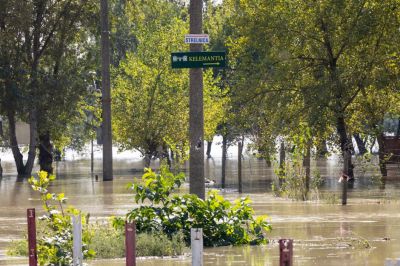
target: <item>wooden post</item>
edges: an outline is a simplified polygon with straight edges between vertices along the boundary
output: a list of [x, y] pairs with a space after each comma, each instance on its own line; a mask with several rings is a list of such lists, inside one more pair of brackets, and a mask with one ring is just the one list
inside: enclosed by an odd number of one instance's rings
[[126, 266], [136, 266], [136, 245], [135, 241], [136, 227], [135, 222], [130, 223], [126, 222], [125, 227], [125, 235], [126, 255]]
[[191, 239], [192, 259], [192, 266], [203, 266], [203, 235], [202, 228], [191, 228]]
[[243, 192], [242, 177], [242, 157], [243, 143], [241, 139], [238, 143], [238, 192], [241, 193]]
[[279, 265], [282, 266], [293, 266], [293, 240], [291, 239], [280, 239], [279, 241], [280, 257], [280, 261]]
[[29, 266], [37, 266], [37, 257], [36, 236], [36, 229], [35, 214], [35, 210], [36, 209], [32, 208], [31, 209], [27, 209], [27, 213], [28, 231], [28, 246], [29, 262]]
[[111, 117], [111, 101], [110, 78], [110, 53], [109, 36], [108, 5], [108, 0], [101, 0], [101, 46], [102, 68], [102, 131], [103, 153], [103, 181], [109, 181], [113, 180], [113, 173], [112, 150], [112, 140]]
[[73, 266], [82, 266], [83, 262], [82, 243], [82, 225], [81, 214], [77, 215], [79, 216], [74, 216], [72, 217], [73, 229]]
[[[189, 170], [189, 189], [191, 194], [196, 194], [200, 199], [205, 199], [205, 189], [204, 166], [204, 125], [203, 102], [203, 72], [202, 68], [191, 68], [189, 71], [190, 84], [189, 95], [189, 135], [190, 147]], [[198, 34], [202, 33], [202, 20], [203, 0], [190, 0], [190, 6], [189, 10], [190, 20], [190, 34]], [[190, 52], [202, 52], [202, 44], [190, 44]]]

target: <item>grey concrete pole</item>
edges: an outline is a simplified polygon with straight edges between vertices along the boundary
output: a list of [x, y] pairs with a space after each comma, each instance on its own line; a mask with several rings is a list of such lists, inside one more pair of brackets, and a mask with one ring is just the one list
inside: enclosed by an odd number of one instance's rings
[[[189, 129], [190, 151], [189, 170], [190, 180], [190, 193], [195, 194], [200, 198], [205, 199], [204, 166], [204, 125], [203, 102], [203, 70], [200, 68], [194, 68], [190, 70], [190, 90]], [[203, 0], [190, 0], [190, 8], [189, 12], [190, 16], [190, 34], [198, 34], [202, 33], [202, 16]], [[190, 51], [202, 51], [202, 44], [190, 44]]]
[[110, 48], [109, 41], [108, 18], [108, 0], [101, 0], [101, 46], [102, 68], [102, 130], [103, 152], [103, 181], [109, 181], [113, 179], [112, 147], [111, 111], [110, 72]]
[[192, 266], [203, 266], [203, 233], [202, 228], [191, 228], [191, 240], [192, 260]]

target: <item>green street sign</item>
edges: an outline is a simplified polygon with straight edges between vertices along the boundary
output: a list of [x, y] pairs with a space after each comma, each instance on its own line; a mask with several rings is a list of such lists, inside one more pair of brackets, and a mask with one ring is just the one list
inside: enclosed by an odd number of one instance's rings
[[171, 53], [171, 58], [172, 68], [196, 68], [217, 67], [225, 67], [226, 63], [226, 52], [177, 52], [175, 53]]

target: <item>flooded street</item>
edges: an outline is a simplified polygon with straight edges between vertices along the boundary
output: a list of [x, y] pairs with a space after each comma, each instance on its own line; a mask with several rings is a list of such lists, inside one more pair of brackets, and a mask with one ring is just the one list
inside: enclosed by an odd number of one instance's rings
[[[374, 170], [369, 168], [362, 172], [356, 172], [356, 180], [353, 188], [349, 189], [348, 206], [340, 206], [340, 185], [337, 181], [340, 169], [336, 158], [313, 162], [313, 168], [318, 170], [325, 182], [319, 192], [321, 197], [319, 201], [302, 202], [274, 197], [270, 186], [274, 177], [272, 168], [266, 166], [265, 162], [246, 155], [243, 164], [244, 195], [250, 195], [257, 215], [268, 215], [273, 228], [269, 236], [270, 244], [263, 246], [228, 247], [210, 248], [205, 249], [204, 265], [278, 265], [279, 255], [277, 240], [281, 238], [294, 238], [294, 265], [340, 265], [383, 265], [386, 258], [400, 258], [400, 170], [397, 165], [391, 165], [390, 176], [384, 185], [373, 181]], [[64, 192], [69, 203], [85, 212], [91, 213], [92, 221], [115, 215], [123, 215], [134, 206], [133, 196], [126, 188], [126, 184], [132, 181], [132, 177], [140, 177], [138, 170], [143, 168], [143, 163], [140, 159], [132, 160], [124, 158], [114, 160], [115, 178], [113, 182], [102, 182], [100, 176], [98, 182], [90, 172], [90, 161], [81, 159], [73, 161], [69, 160], [57, 163], [56, 168], [57, 178], [51, 188], [53, 192]], [[26, 180], [19, 180], [12, 174], [14, 170], [13, 162], [3, 162], [4, 175], [0, 182], [0, 265], [27, 265], [27, 260], [19, 258], [10, 258], [5, 255], [7, 245], [13, 239], [22, 238], [26, 226], [26, 209], [32, 207], [41, 210], [38, 194], [33, 192]], [[240, 195], [236, 192], [237, 168], [236, 153], [232, 147], [227, 166], [227, 190], [220, 193], [232, 201]], [[190, 265], [191, 261], [190, 257], [184, 256], [179, 258], [165, 258], [139, 259], [137, 264], [146, 266], [155, 265]], [[217, 154], [205, 162], [205, 176], [220, 183], [221, 169], [221, 161]], [[101, 261], [89, 261], [89, 265], [125, 265], [124, 260]], [[95, 159], [95, 174], [101, 172], [101, 160]], [[154, 161], [152, 165], [158, 167], [158, 161]], [[182, 191], [188, 192], [187, 184]], [[363, 247], [367, 242], [371, 247]]]

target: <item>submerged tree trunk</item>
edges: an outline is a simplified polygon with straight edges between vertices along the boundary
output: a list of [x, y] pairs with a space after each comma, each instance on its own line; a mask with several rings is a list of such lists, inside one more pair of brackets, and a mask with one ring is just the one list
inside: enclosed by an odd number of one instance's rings
[[25, 166], [23, 162], [23, 155], [22, 155], [18, 146], [18, 142], [16, 136], [16, 128], [15, 113], [13, 110], [9, 109], [7, 113], [7, 115], [9, 126], [9, 139], [15, 163], [17, 170], [18, 175], [24, 175], [25, 173]]
[[222, 164], [221, 183], [221, 187], [224, 188], [225, 188], [226, 178], [226, 168], [227, 150], [227, 136], [225, 135], [223, 135], [222, 146]]
[[359, 134], [357, 133], [358, 134], [353, 134], [353, 136], [357, 144], [357, 145], [359, 152], [360, 155], [364, 155], [367, 151], [365, 144], [365, 143], [361, 138]]
[[279, 163], [279, 177], [278, 175], [279, 181], [279, 186], [281, 187], [284, 181], [285, 171], [286, 158], [285, 147], [285, 143], [283, 140], [280, 145]]
[[379, 165], [382, 176], [385, 177], [387, 176], [387, 172], [385, 156], [385, 146], [384, 137], [383, 133], [381, 133], [377, 136], [377, 140], [379, 147]]
[[52, 174], [53, 172], [52, 161], [53, 163], [53, 146], [50, 141], [50, 134], [48, 131], [45, 133], [40, 135], [39, 138], [40, 143], [39, 146], [39, 161], [40, 169], [41, 171], [45, 171]]
[[241, 193], [243, 192], [242, 179], [242, 156], [244, 141], [244, 137], [242, 137], [242, 138], [238, 143], [238, 189], [239, 193]]
[[306, 149], [306, 153], [303, 159], [303, 166], [305, 169], [305, 192], [303, 196], [303, 200], [307, 200], [309, 195], [310, 187], [311, 166], [311, 143], [308, 143]]
[[[345, 121], [343, 115], [339, 115], [337, 119], [337, 130], [340, 140], [340, 145], [342, 153], [344, 159], [343, 163], [344, 163], [343, 171], [345, 171], [343, 173], [351, 179], [354, 178], [352, 160], [351, 154], [352, 146], [351, 142], [347, 135]], [[347, 154], [345, 153], [347, 153], [351, 156], [346, 156]]]
[[212, 141], [207, 141], [207, 151], [206, 152], [207, 158], [211, 158], [211, 151], [212, 145]]

